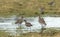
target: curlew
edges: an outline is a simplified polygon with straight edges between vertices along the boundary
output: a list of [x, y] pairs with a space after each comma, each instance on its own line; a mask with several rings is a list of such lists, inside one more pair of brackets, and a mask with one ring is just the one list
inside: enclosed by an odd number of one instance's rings
[[18, 20], [14, 23], [17, 24], [22, 24], [23, 20], [23, 16], [22, 15], [20, 19], [16, 19]]
[[54, 6], [55, 2], [55, 0], [52, 0], [52, 1], [48, 3], [48, 5], [53, 6]]
[[23, 21], [23, 17], [24, 18], [22, 15], [20, 19], [16, 19], [18, 20], [14, 23], [17, 24], [18, 24], [19, 27], [20, 25], [20, 30], [22, 34], [21, 27], [21, 25]]
[[45, 28], [45, 26], [48, 24], [46, 24], [44, 19], [39, 16], [39, 20], [38, 20], [41, 25], [42, 29], [41, 27], [41, 34], [42, 34]]
[[28, 27], [30, 27], [30, 31], [31, 33], [31, 28], [32, 24], [28, 22], [26, 21], [28, 20], [23, 20], [25, 21], [25, 25]]
[[44, 13], [45, 8], [41, 6], [40, 9], [41, 14], [45, 14]]

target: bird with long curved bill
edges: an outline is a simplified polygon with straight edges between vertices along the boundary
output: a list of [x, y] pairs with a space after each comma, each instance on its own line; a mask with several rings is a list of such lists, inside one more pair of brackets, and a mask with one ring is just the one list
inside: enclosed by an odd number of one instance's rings
[[45, 26], [47, 25], [44, 19], [39, 16], [39, 20], [38, 21], [40, 24], [42, 28], [41, 29], [41, 33], [46, 29]]
[[28, 27], [30, 27], [30, 33], [31, 31], [31, 26], [34, 26], [30, 23], [26, 21], [28, 20], [23, 20], [25, 21], [25, 25]]
[[41, 6], [40, 5], [40, 10], [41, 14], [45, 14], [44, 13], [45, 8]]
[[17, 24], [22, 24], [23, 20], [24, 17], [22, 15], [20, 19], [16, 19], [18, 20], [14, 23]]
[[22, 22], [23, 24], [23, 19], [24, 17], [22, 15], [20, 19], [16, 19], [18, 20], [15, 22], [16, 25], [17, 23], [20, 28], [21, 33], [22, 35], [21, 26]]
[[54, 6], [55, 2], [55, 0], [52, 0], [52, 1], [48, 3], [48, 5], [53, 6]]

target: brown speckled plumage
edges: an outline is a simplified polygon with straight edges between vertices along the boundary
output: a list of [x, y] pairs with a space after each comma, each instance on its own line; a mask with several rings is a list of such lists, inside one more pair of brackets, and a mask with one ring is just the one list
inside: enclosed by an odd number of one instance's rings
[[39, 23], [46, 25], [47, 25], [44, 20], [44, 19], [39, 16], [39, 21], [38, 19]]
[[23, 17], [22, 15], [20, 19], [16, 19], [18, 20], [14, 23], [17, 24], [21, 24], [23, 21]]
[[25, 21], [25, 25], [28, 27], [31, 27], [33, 25], [25, 20], [23, 21]]

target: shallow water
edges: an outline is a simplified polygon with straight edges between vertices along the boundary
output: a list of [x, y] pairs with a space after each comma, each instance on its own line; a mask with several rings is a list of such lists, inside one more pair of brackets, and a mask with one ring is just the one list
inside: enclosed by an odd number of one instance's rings
[[[15, 18], [13, 18], [7, 19], [9, 18], [5, 19], [2, 23], [0, 20], [0, 28], [3, 28], [5, 30], [11, 31], [14, 32], [18, 26], [18, 24], [15, 24], [15, 20], [16, 22]], [[53, 27], [60, 27], [60, 17], [43, 17], [45, 21], [47, 24], [46, 28]], [[31, 27], [31, 31], [34, 32], [34, 31], [39, 32], [37, 31], [41, 29], [41, 26], [39, 22], [38, 21], [38, 17], [31, 17], [27, 18], [24, 18], [34, 26], [31, 26]], [[27, 27], [25, 26], [25, 22], [24, 22], [20, 25], [24, 27], [25, 28], [21, 30], [28, 30], [27, 29]], [[30, 29], [30, 28], [28, 28], [29, 31]], [[3, 29], [0, 29], [1, 30]], [[23, 32], [24, 32], [25, 31], [23, 31]]]

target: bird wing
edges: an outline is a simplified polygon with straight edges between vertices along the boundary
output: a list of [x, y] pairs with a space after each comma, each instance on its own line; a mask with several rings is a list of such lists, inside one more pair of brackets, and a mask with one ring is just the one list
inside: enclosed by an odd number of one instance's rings
[[32, 26], [32, 24], [28, 22], [24, 25], [26, 25], [28, 27]]
[[43, 24], [47, 25], [46, 24], [43, 18], [40, 18], [39, 21], [39, 23]]
[[23, 21], [24, 20], [20, 19], [16, 21], [15, 24], [20, 23], [20, 25]]

